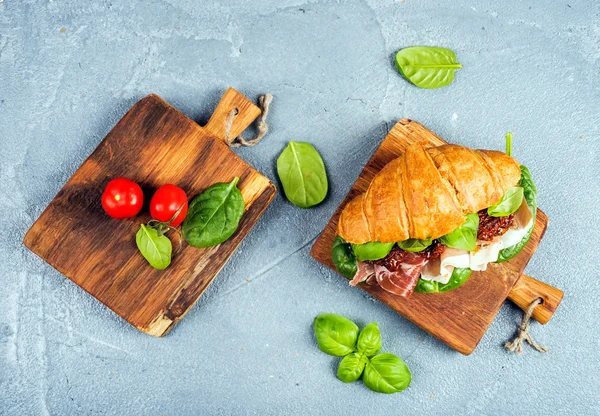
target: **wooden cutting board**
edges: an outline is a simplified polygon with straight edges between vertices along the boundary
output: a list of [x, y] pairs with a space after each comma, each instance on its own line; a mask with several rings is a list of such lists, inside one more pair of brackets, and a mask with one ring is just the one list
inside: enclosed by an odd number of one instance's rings
[[[63, 187], [25, 236], [24, 243], [32, 251], [138, 329], [154, 336], [163, 336], [180, 320], [195, 303], [258, 220], [275, 195], [276, 189], [269, 180], [232, 152], [225, 143], [226, 125], [231, 112], [237, 113], [230, 126], [230, 137], [236, 137], [255, 120], [261, 110], [234, 89], [228, 89], [205, 127], [200, 126], [156, 95], [148, 95], [131, 108]], [[135, 236], [141, 224], [150, 220], [147, 207], [154, 190], [164, 184], [173, 183], [185, 190], [190, 199], [217, 182], [230, 182], [236, 175], [240, 178], [238, 185], [243, 196], [246, 210], [236, 232], [229, 240], [215, 247], [199, 249], [183, 244], [178, 252], [179, 243], [173, 238], [173, 257], [171, 265], [166, 270], [157, 270], [151, 267], [136, 249]], [[101, 195], [107, 183], [115, 177], [126, 177], [140, 184], [144, 190], [145, 204], [141, 215], [127, 220], [113, 220], [104, 213], [101, 204]]]
[[[530, 240], [521, 253], [508, 262], [489, 265], [486, 272], [474, 272], [464, 285], [454, 290], [439, 294], [426, 294], [414, 293], [408, 298], [403, 298], [387, 292], [376, 285], [372, 286], [361, 285], [360, 287], [423, 329], [463, 354], [469, 354], [474, 350], [507, 297], [525, 309], [538, 297], [543, 298], [543, 304], [536, 307], [533, 317], [542, 323], [547, 323], [563, 297], [562, 291], [524, 275], [523, 271], [536, 249], [547, 227], [548, 217], [538, 209], [534, 231]], [[426, 147], [447, 144], [442, 139], [415, 121], [403, 119], [396, 124], [370, 159], [344, 200], [337, 209], [324, 230], [311, 249], [311, 254], [313, 258], [335, 271], [335, 267], [331, 259], [331, 248], [336, 235], [337, 222], [342, 209], [355, 196], [366, 191], [372, 179], [387, 163], [401, 155], [408, 145], [418, 141], [425, 142]]]

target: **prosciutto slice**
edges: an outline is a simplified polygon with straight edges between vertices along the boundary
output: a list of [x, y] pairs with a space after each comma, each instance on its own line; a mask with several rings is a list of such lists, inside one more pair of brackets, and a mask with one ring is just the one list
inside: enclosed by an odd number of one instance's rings
[[427, 263], [428, 259], [427, 255], [422, 253], [411, 253], [403, 252], [401, 260], [391, 261], [375, 262], [374, 266], [375, 276], [378, 283], [383, 289], [389, 292], [402, 297], [407, 297], [412, 294], [416, 285], [421, 272], [422, 267]]
[[353, 278], [351, 282], [350, 280], [350, 285], [355, 286], [364, 281], [365, 281], [375, 273], [373, 264], [369, 262], [365, 262], [357, 261], [357, 271]]

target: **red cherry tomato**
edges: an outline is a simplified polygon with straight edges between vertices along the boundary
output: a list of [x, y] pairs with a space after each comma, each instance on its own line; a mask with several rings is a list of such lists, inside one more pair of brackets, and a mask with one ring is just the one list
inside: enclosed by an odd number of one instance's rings
[[132, 217], [139, 213], [143, 204], [143, 192], [140, 186], [136, 183], [126, 178], [117, 178], [110, 181], [107, 185], [102, 195], [102, 205], [106, 213], [113, 218], [118, 219], [122, 219]]
[[[188, 211], [188, 201], [186, 193], [180, 188], [172, 184], [168, 184], [160, 187], [153, 195], [150, 202], [150, 215], [156, 220], [167, 223], [172, 226], [175, 227], [181, 224], [185, 218]], [[176, 218], [172, 219], [180, 208], [182, 208]]]

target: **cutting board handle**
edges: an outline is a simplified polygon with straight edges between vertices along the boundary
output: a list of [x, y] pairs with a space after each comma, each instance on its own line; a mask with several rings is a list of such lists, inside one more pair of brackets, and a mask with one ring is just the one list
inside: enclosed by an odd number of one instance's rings
[[229, 135], [229, 139], [232, 140], [245, 130], [261, 113], [260, 109], [246, 97], [232, 88], [228, 88], [218, 104], [212, 116], [204, 128], [216, 139], [220, 140], [228, 144], [226, 129], [230, 122]]
[[543, 302], [534, 308], [532, 318], [542, 324], [547, 323], [551, 318], [561, 302], [564, 295], [563, 291], [531, 277], [523, 274], [517, 281], [507, 297], [524, 311], [527, 311], [532, 302], [538, 298], [542, 298]]

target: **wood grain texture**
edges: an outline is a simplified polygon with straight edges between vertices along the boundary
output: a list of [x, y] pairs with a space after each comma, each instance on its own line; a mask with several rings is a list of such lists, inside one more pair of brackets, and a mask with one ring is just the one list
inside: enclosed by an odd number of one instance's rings
[[[530, 241], [520, 254], [508, 262], [497, 264], [490, 264], [486, 272], [474, 272], [468, 281], [457, 289], [441, 294], [425, 294], [415, 293], [407, 299], [389, 293], [377, 286], [359, 286], [363, 289], [429, 333], [463, 354], [469, 354], [474, 350], [497, 313], [516, 281], [521, 276], [526, 265], [535, 251], [546, 229], [548, 220], [544, 213], [538, 209], [535, 227]], [[428, 147], [441, 145], [446, 143], [436, 135], [415, 121], [403, 119], [395, 125], [368, 162], [344, 200], [337, 209], [324, 230], [311, 249], [311, 256], [329, 268], [336, 270], [331, 258], [331, 247], [336, 235], [337, 221], [343, 207], [355, 196], [366, 191], [372, 179], [387, 163], [401, 155], [408, 145], [418, 141]]]
[[542, 298], [543, 302], [535, 307], [532, 314], [532, 318], [542, 324], [546, 324], [551, 318], [557, 309], [563, 298], [564, 294], [561, 290], [524, 274], [516, 281], [507, 298], [526, 311], [532, 303], [538, 298]]
[[[154, 336], [163, 336], [182, 318], [208, 286], [256, 222], [274, 197], [276, 190], [272, 183], [231, 151], [225, 143], [224, 131], [225, 117], [234, 107], [239, 110], [231, 126], [232, 136], [237, 135], [252, 123], [261, 111], [236, 90], [228, 89], [217, 108], [208, 130], [201, 127], [156, 95], [146, 96], [132, 107], [69, 180], [26, 234], [24, 244], [55, 268], [137, 328]], [[147, 208], [151, 195], [161, 185], [173, 183], [185, 190], [190, 199], [217, 182], [229, 182], [236, 176], [241, 177], [238, 185], [243, 196], [246, 210], [235, 234], [227, 241], [215, 247], [199, 249], [183, 244], [180, 250], [178, 241], [173, 237], [173, 257], [171, 265], [165, 270], [154, 270], [138, 252], [134, 237], [140, 225], [150, 219]], [[140, 216], [124, 220], [113, 220], [104, 213], [101, 204], [101, 195], [107, 183], [115, 177], [126, 177], [140, 184], [144, 190], [145, 206]], [[223, 123], [223, 128], [219, 129], [217, 123]]]

